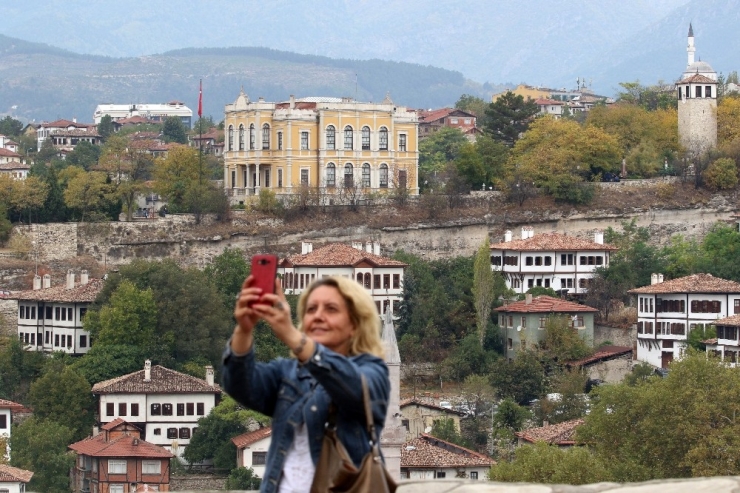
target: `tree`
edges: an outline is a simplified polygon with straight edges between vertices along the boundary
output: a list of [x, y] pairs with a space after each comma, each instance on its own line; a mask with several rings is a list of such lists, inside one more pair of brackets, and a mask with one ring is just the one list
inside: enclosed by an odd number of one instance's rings
[[489, 480], [504, 482], [519, 482], [578, 485], [611, 481], [611, 476], [605, 464], [586, 449], [581, 447], [574, 447], [563, 449], [544, 442], [539, 442], [532, 445], [523, 446], [516, 449], [514, 462], [502, 461], [492, 467], [489, 473]]
[[629, 386], [633, 386], [648, 382], [650, 378], [655, 376], [654, 367], [645, 362], [634, 365], [630, 373], [625, 376], [623, 383]]
[[51, 493], [69, 493], [69, 472], [74, 463], [74, 456], [68, 453], [67, 446], [75, 440], [73, 431], [64, 425], [49, 419], [43, 419], [35, 415], [14, 428], [10, 441], [12, 451], [11, 460], [11, 466], [34, 471], [34, 475], [28, 485], [29, 491], [41, 491]]
[[50, 360], [43, 375], [32, 383], [29, 394], [29, 403], [34, 410], [34, 414], [40, 419], [48, 419], [53, 420], [66, 427], [72, 431], [74, 439], [78, 440], [88, 436], [91, 432], [94, 421], [94, 402], [91, 391], [91, 386], [78, 371], [58, 360]]
[[[491, 309], [495, 300], [500, 293], [496, 291], [496, 276], [491, 267], [491, 256], [489, 240], [487, 234], [475, 256], [472, 292], [473, 294], [476, 313], [476, 323], [480, 344], [483, 345], [484, 336], [491, 319]], [[501, 287], [499, 284], [499, 291]]]
[[169, 116], [164, 121], [162, 129], [162, 134], [165, 142], [172, 143], [187, 144], [188, 140], [187, 135], [187, 129], [180, 118], [176, 116]]
[[519, 431], [522, 429], [527, 420], [532, 418], [531, 412], [528, 408], [518, 405], [512, 398], [506, 398], [501, 401], [495, 414], [493, 420], [493, 424], [494, 428], [506, 428], [514, 432]]
[[101, 308], [96, 318], [95, 323], [90, 324], [90, 336], [96, 341], [96, 345], [106, 345], [129, 346], [144, 348], [149, 348], [154, 344], [157, 316], [157, 309], [152, 289], [138, 289], [130, 280], [123, 280], [111, 296], [107, 304]]
[[207, 133], [211, 129], [217, 127], [213, 120], [209, 115], [205, 117], [199, 117], [195, 123], [192, 130], [193, 135], [198, 135], [201, 133]]
[[109, 137], [114, 133], [114, 128], [111, 115], [106, 114], [101, 117], [101, 119], [97, 126], [97, 130], [103, 142], [106, 142]]
[[512, 91], [508, 91], [487, 107], [483, 124], [483, 128], [493, 139], [502, 143], [509, 147], [513, 147], [522, 134], [526, 132], [530, 124], [539, 110], [537, 104], [531, 99], [526, 100], [520, 95], [515, 95]]
[[451, 418], [441, 418], [433, 421], [432, 428], [430, 435], [445, 441], [459, 445], [468, 448], [472, 448], [472, 445], [460, 434], [455, 425], [455, 421]]
[[459, 154], [455, 162], [456, 169], [459, 175], [466, 183], [468, 189], [479, 189], [482, 183], [484, 190], [488, 185], [487, 178], [485, 170], [483, 166], [483, 161], [474, 144], [467, 142], [462, 144], [459, 150]]
[[589, 345], [579, 334], [578, 330], [573, 327], [568, 316], [549, 315], [545, 324], [545, 332], [544, 336], [538, 345], [546, 358], [555, 362], [563, 363], [580, 359], [590, 355], [593, 352]]
[[502, 187], [505, 182], [506, 164], [509, 152], [509, 148], [502, 143], [493, 139], [487, 135], [481, 135], [476, 138], [475, 148], [480, 157], [484, 175], [484, 182], [496, 188]]
[[625, 82], [618, 84], [625, 90], [618, 93], [618, 102], [638, 106], [649, 111], [655, 111], [659, 109], [675, 109], [677, 106], [677, 99], [675, 92], [674, 85], [659, 81], [656, 85], [650, 86], [644, 86], [638, 81], [632, 82]]
[[68, 183], [63, 194], [65, 203], [67, 207], [80, 211], [80, 221], [84, 223], [86, 216], [96, 218], [103, 214], [101, 210], [111, 202], [111, 187], [107, 181], [105, 173], [99, 172], [86, 172], [80, 168], [74, 167], [69, 167], [60, 172], [60, 178]]
[[49, 191], [49, 187], [44, 181], [34, 176], [29, 176], [24, 180], [15, 181], [13, 186], [12, 203], [13, 207], [21, 213], [26, 212], [28, 219], [28, 223], [31, 224], [32, 218], [32, 212], [39, 210], [45, 204]]
[[701, 248], [702, 254], [699, 258], [697, 271], [709, 273], [715, 276], [735, 281], [740, 281], [740, 262], [738, 259], [738, 252], [740, 252], [740, 234], [735, 227], [717, 222], [705, 236], [701, 244]]
[[226, 480], [225, 489], [230, 490], [238, 490], [259, 491], [261, 484], [261, 479], [255, 475], [253, 468], [236, 467], [238, 468], [233, 469]]
[[23, 129], [23, 123], [20, 121], [15, 119], [8, 115], [3, 118], [0, 122], [0, 135], [11, 136], [19, 136]]
[[730, 158], [721, 158], [712, 162], [707, 168], [704, 173], [704, 181], [707, 187], [711, 190], [726, 190], [735, 188], [738, 183], [738, 169], [734, 160]]
[[65, 160], [69, 165], [81, 167], [86, 171], [90, 171], [97, 164], [101, 154], [101, 147], [86, 141], [80, 141], [75, 147], [73, 151], [66, 156]]
[[158, 354], [154, 352], [156, 348], [144, 348], [137, 346], [101, 344], [97, 341], [84, 356], [75, 361], [73, 366], [91, 385], [110, 379], [137, 371], [142, 368], [142, 362], [148, 359], [157, 358]]
[[221, 254], [213, 258], [212, 262], [205, 267], [204, 271], [208, 277], [214, 280], [217, 289], [222, 296], [225, 306], [232, 309], [235, 296], [240, 292], [243, 282], [249, 275], [251, 269], [243, 251], [237, 248], [227, 248]]
[[510, 362], [502, 358], [494, 363], [490, 376], [491, 384], [500, 398], [510, 398], [520, 404], [526, 404], [544, 394], [545, 390], [545, 370], [536, 352], [532, 350], [525, 350], [520, 352], [514, 360]]
[[455, 108], [468, 112], [473, 113], [477, 118], [481, 119], [485, 116], [485, 112], [490, 103], [487, 103], [486, 101], [479, 97], [463, 93], [455, 104]]
[[615, 481], [621, 482], [668, 478], [674, 478], [738, 474], [740, 463], [736, 460], [740, 447], [736, 437], [740, 429], [737, 418], [740, 413], [740, 373], [705, 353], [688, 350], [680, 361], [674, 361], [666, 378], [650, 380], [650, 384], [633, 386], [622, 384], [599, 387], [596, 399], [583, 426], [577, 430], [577, 439], [588, 445], [610, 470]]
[[40, 373], [46, 359], [43, 353], [24, 351], [23, 346], [17, 337], [10, 337], [5, 346], [0, 349], [0, 398], [18, 402], [26, 402], [28, 390], [31, 383]]
[[436, 184], [435, 178], [437, 173], [442, 173], [450, 162], [454, 161], [458, 157], [460, 148], [462, 146], [468, 142], [465, 136], [459, 129], [454, 128], [445, 127], [420, 141], [419, 146], [419, 182], [423, 189], [435, 188]]

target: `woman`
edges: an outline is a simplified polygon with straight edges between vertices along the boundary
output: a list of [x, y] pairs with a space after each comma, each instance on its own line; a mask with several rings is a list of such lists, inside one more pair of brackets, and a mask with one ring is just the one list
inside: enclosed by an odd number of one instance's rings
[[[357, 467], [370, 449], [363, 403], [361, 375], [365, 375], [371, 398], [371, 407], [378, 438], [385, 421], [390, 385], [380, 337], [380, 319], [372, 299], [362, 286], [344, 277], [330, 277], [315, 281], [301, 295], [298, 306], [299, 329], [293, 326], [289, 307], [278, 279], [277, 294], [261, 292], [250, 275], [246, 280], [238, 297], [234, 313], [237, 323], [226, 349], [223, 362], [223, 388], [238, 402], [272, 418], [272, 436], [261, 492], [297, 493], [309, 491], [321, 448], [330, 402], [337, 408], [337, 434]], [[253, 342], [253, 329], [259, 319], [264, 319], [275, 334], [295, 354], [295, 359], [279, 358], [268, 363], [256, 363]]]

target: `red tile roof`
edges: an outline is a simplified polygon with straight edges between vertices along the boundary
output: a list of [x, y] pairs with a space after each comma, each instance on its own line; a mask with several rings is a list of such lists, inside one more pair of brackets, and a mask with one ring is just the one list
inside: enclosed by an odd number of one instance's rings
[[19, 411], [25, 408], [23, 405], [9, 400], [1, 399], [0, 400], [0, 409], [9, 409], [12, 411]]
[[[110, 422], [105, 424], [101, 426], [101, 430], [105, 430], [108, 431], [113, 429], [120, 425], [127, 423], [126, 421], [119, 417]], [[137, 428], [139, 428], [134, 425], [130, 425]]]
[[501, 312], [532, 313], [562, 313], [585, 312], [599, 312], [594, 308], [558, 298], [545, 295], [542, 295], [532, 298], [531, 302], [527, 303], [526, 299], [493, 309], [494, 311]]
[[17, 153], [3, 147], [0, 147], [0, 156], [5, 157], [14, 157], [18, 158], [22, 157], [21, 155]]
[[164, 393], [170, 394], [177, 393], [209, 393], [220, 394], [221, 390], [217, 383], [210, 387], [205, 380], [169, 369], [159, 365], [153, 365], [151, 369], [150, 380], [145, 382], [145, 369], [97, 383], [92, 388], [93, 394], [132, 393], [143, 393], [147, 394]]
[[19, 170], [24, 169], [28, 170], [31, 166], [28, 164], [22, 163], [18, 161], [12, 161], [4, 163], [0, 163], [0, 170]]
[[254, 431], [245, 433], [237, 436], [231, 439], [231, 440], [235, 445], [238, 449], [244, 448], [257, 442], [263, 439], [271, 436], [272, 427], [266, 427]]
[[568, 366], [584, 366], [596, 362], [606, 360], [610, 358], [631, 353], [633, 351], [632, 347], [620, 346], [603, 346], [598, 348], [596, 352], [590, 356], [579, 360], [573, 361], [567, 363]]
[[642, 287], [629, 290], [628, 293], [635, 294], [657, 294], [680, 293], [740, 293], [740, 283], [715, 277], [710, 274], [700, 273]]
[[496, 463], [493, 459], [477, 452], [465, 448], [422, 433], [421, 436], [404, 444], [401, 449], [401, 467], [410, 468], [472, 467], [490, 467]]
[[681, 79], [678, 83], [711, 83], [715, 84], [718, 82], [708, 77], [698, 73], [695, 74], [685, 79]]
[[566, 421], [558, 424], [545, 426], [536, 428], [532, 428], [515, 433], [516, 436], [531, 443], [542, 441], [556, 445], [573, 445], [576, 443], [573, 438], [576, 428], [585, 422], [583, 419], [576, 419], [574, 420]]
[[28, 483], [31, 479], [34, 474], [33, 472], [3, 464], [0, 464], [0, 482], [19, 482]]
[[477, 117], [473, 114], [456, 108], [439, 108], [441, 109], [429, 110], [419, 110], [418, 115], [420, 123], [430, 123], [446, 117], [455, 112], [456, 116], [472, 118], [474, 119]]
[[152, 121], [144, 117], [137, 115], [131, 117], [123, 118], [116, 120], [116, 122], [122, 125], [129, 124], [144, 124], [153, 123]]
[[281, 266], [287, 267], [292, 266], [353, 266], [365, 261], [379, 267], [404, 267], [408, 265], [405, 263], [373, 254], [364, 250], [360, 250], [348, 245], [337, 243], [333, 243], [314, 250], [307, 254], [301, 254], [292, 256], [285, 259], [280, 262]]
[[585, 240], [579, 238], [558, 233], [540, 233], [526, 239], [513, 239], [512, 241], [496, 243], [490, 246], [491, 250], [544, 251], [582, 251], [586, 250], [601, 251], [606, 251], [617, 250], [617, 247], [607, 244], [600, 244], [593, 241]]
[[740, 315], [733, 315], [725, 318], [719, 319], [714, 321], [713, 324], [716, 325], [740, 326]]
[[563, 102], [560, 101], [547, 98], [539, 98], [534, 101], [538, 105], [563, 105]]
[[164, 448], [133, 436], [126, 435], [106, 441], [106, 433], [99, 433], [99, 434], [69, 445], [68, 448], [80, 454], [97, 457], [120, 457], [165, 458], [169, 459], [175, 456]]
[[103, 279], [89, 279], [87, 284], [76, 283], [74, 288], [68, 290], [65, 284], [37, 290], [20, 291], [15, 293], [7, 298], [22, 301], [68, 302], [93, 302], [102, 289], [104, 284]]

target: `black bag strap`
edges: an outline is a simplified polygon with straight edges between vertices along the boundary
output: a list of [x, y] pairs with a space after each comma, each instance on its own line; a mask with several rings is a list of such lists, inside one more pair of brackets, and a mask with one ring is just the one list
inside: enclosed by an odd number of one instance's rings
[[361, 374], [362, 387], [363, 393], [363, 401], [365, 410], [366, 420], [367, 427], [371, 442], [371, 448], [376, 446], [378, 442], [377, 440], [376, 431], [372, 414], [371, 405], [371, 401], [367, 382], [365, 376]]

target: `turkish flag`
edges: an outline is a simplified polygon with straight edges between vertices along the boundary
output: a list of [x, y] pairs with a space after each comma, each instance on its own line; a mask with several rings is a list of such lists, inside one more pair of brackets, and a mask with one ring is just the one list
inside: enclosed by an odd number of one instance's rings
[[202, 117], [202, 78], [200, 81], [199, 97], [198, 106], [198, 114], [199, 118]]

